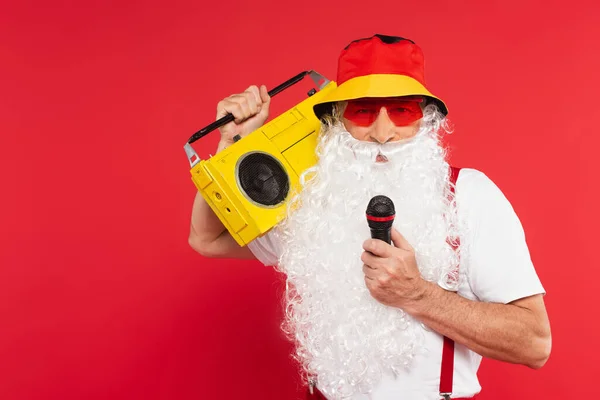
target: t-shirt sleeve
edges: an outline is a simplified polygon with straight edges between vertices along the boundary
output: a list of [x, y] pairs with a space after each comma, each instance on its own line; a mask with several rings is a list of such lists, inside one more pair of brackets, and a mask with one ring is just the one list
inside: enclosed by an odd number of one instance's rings
[[257, 259], [266, 266], [275, 266], [278, 264], [281, 247], [277, 236], [275, 228], [273, 228], [262, 236], [256, 238], [247, 245]]
[[459, 214], [466, 224], [467, 254], [466, 264], [468, 280], [472, 291], [481, 301], [503, 303], [505, 304], [521, 298], [537, 294], [546, 294], [532, 261], [521, 222], [509, 201], [495, 183], [482, 172], [472, 169], [462, 169], [457, 181], [456, 198]]

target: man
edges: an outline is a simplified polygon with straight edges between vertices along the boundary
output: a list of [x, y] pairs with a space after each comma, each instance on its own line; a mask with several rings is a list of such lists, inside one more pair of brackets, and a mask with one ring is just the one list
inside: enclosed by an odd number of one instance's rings
[[[351, 42], [339, 56], [337, 89], [313, 110], [323, 123], [318, 142], [318, 163], [304, 174], [304, 184], [292, 201], [288, 217], [266, 235], [241, 249], [198, 195], [193, 209], [190, 245], [204, 256], [254, 258], [287, 274], [285, 331], [296, 344], [296, 355], [310, 384], [311, 392], [329, 399], [418, 400], [446, 398], [470, 398], [482, 390], [476, 376], [482, 356], [539, 369], [548, 359], [551, 347], [550, 327], [543, 300], [544, 291], [531, 260], [522, 227], [509, 201], [487, 176], [474, 168], [451, 169], [439, 139], [448, 129], [446, 104], [425, 87], [422, 50], [409, 39], [378, 35]], [[234, 135], [250, 133], [266, 121], [270, 100], [265, 87], [251, 87], [242, 94], [230, 96], [219, 103], [217, 118], [231, 112], [237, 119], [223, 128], [220, 149], [232, 143]], [[376, 195], [389, 196], [396, 209], [391, 244], [371, 238], [365, 215], [368, 202]]]

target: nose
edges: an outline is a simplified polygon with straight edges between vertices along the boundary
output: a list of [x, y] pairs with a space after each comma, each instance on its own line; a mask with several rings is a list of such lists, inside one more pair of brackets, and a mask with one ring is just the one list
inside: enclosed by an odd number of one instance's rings
[[370, 135], [371, 140], [382, 144], [386, 143], [394, 138], [395, 134], [395, 125], [389, 116], [385, 107], [381, 107], [378, 115], [372, 126], [371, 130]]

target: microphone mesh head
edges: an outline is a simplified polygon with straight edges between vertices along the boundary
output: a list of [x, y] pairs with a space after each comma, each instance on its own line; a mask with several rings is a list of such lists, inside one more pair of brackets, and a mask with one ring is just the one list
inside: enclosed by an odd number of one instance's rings
[[381, 195], [377, 195], [370, 200], [367, 207], [366, 214], [375, 217], [387, 217], [395, 215], [395, 210], [394, 205], [391, 199], [386, 196]]

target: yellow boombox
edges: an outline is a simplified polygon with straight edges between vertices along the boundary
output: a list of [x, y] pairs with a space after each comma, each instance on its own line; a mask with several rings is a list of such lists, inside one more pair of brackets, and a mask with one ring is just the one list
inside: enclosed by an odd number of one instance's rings
[[201, 160], [193, 149], [191, 144], [211, 131], [233, 120], [233, 116], [230, 114], [216, 121], [192, 135], [184, 147], [191, 169], [191, 177], [199, 192], [238, 244], [244, 246], [256, 238], [265, 234], [285, 216], [287, 205], [303, 171], [317, 163], [315, 152], [320, 124], [312, 109], [313, 105], [335, 88], [336, 84], [314, 71], [304, 71], [268, 92], [271, 97], [299, 81], [308, 74], [320, 90], [313, 89], [308, 93], [309, 97], [243, 138], [237, 137], [232, 145], [206, 160]]

